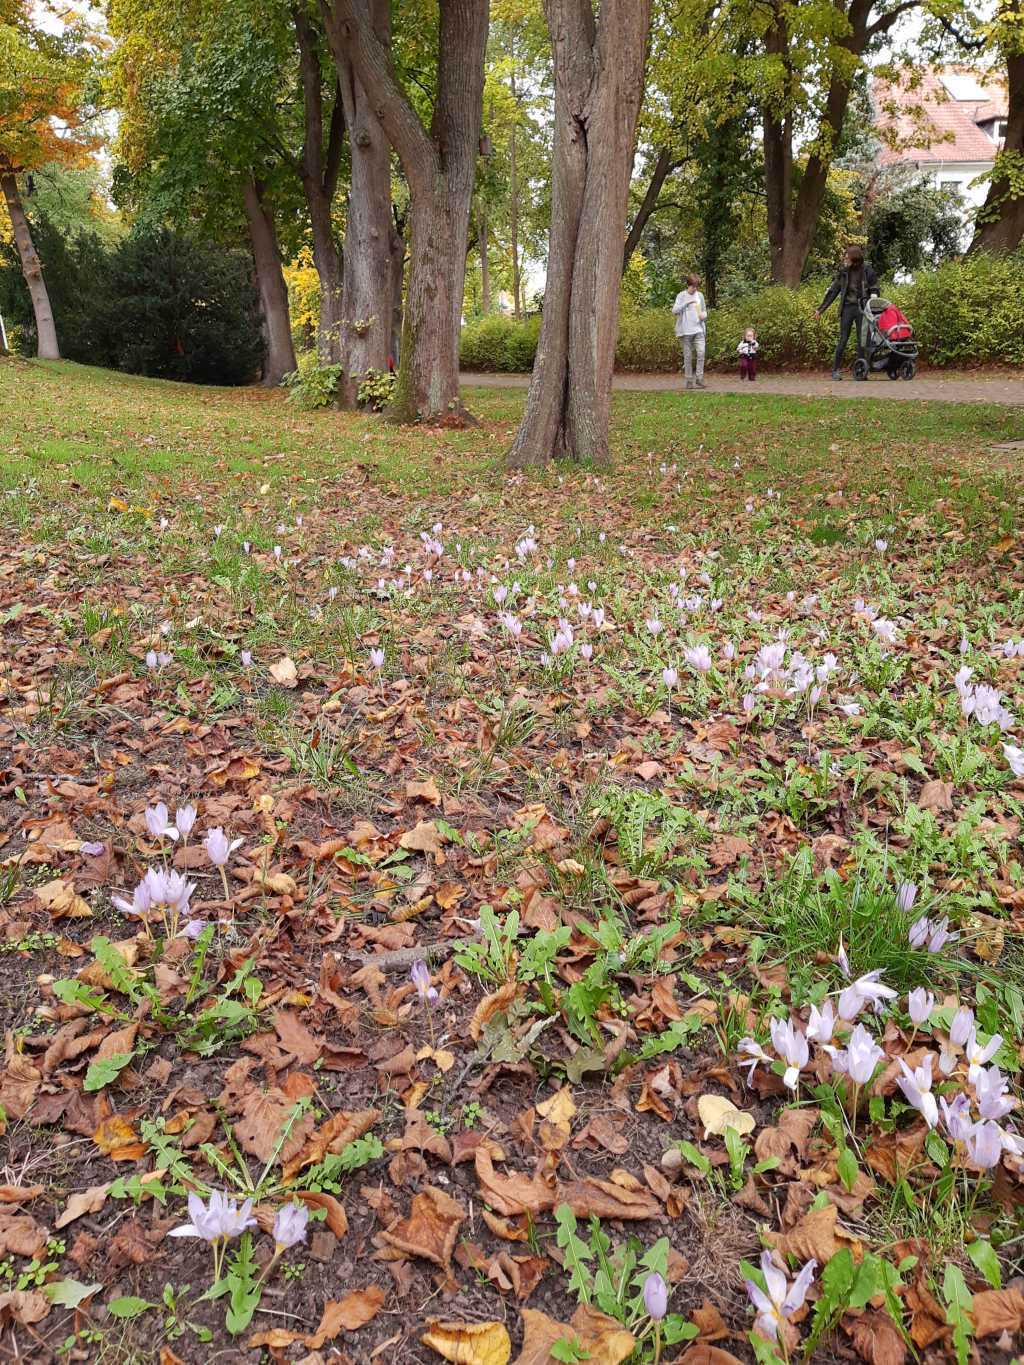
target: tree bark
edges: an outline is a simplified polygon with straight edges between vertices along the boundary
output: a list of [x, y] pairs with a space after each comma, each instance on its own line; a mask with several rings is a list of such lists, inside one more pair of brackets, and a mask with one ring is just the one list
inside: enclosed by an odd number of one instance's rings
[[489, 248], [488, 237], [488, 227], [486, 203], [481, 199], [478, 215], [478, 243], [481, 265], [481, 308], [484, 316], [488, 316], [491, 311], [491, 297], [490, 276], [488, 252]]
[[603, 463], [608, 461], [611, 384], [616, 344], [625, 221], [651, 19], [651, 0], [604, 0], [597, 20], [590, 0], [544, 0], [553, 49], [555, 78], [554, 145], [552, 167], [552, 210], [545, 303], [537, 354], [524, 416], [506, 460], [511, 467], [539, 465], [561, 455]]
[[679, 163], [674, 161], [668, 148], [663, 146], [659, 151], [648, 187], [626, 239], [621, 270], [625, 274], [632, 256], [640, 243], [644, 231], [649, 220], [656, 208], [660, 194], [668, 175], [678, 167]]
[[320, 284], [320, 313], [317, 334], [318, 356], [322, 364], [338, 364], [342, 358], [342, 257], [337, 245], [332, 218], [332, 208], [339, 172], [345, 122], [340, 89], [336, 86], [325, 148], [324, 139], [324, 96], [319, 44], [306, 12], [300, 5], [295, 5], [291, 13], [298, 43], [300, 76], [303, 90], [304, 131], [301, 165], [301, 177], [311, 225], [314, 264]]
[[[1000, 174], [997, 161], [996, 171], [990, 184], [969, 251], [1012, 252], [1024, 241], [1024, 195], [1019, 192], [1015, 195], [1008, 174]], [[1016, 158], [1024, 158], [1024, 36], [1020, 52], [1010, 52], [1007, 57], [1008, 101], [1007, 132], [1002, 152]], [[1021, 3], [1009, 5], [1011, 12], [1021, 15]]]
[[244, 203], [249, 230], [258, 291], [262, 308], [265, 351], [262, 382], [265, 387], [274, 387], [280, 384], [284, 375], [297, 369], [290, 325], [287, 287], [283, 273], [272, 213], [264, 201], [260, 183], [252, 179], [245, 184]]
[[321, 0], [335, 61], [348, 58], [360, 83], [371, 95], [376, 116], [400, 160], [411, 193], [410, 262], [398, 381], [389, 416], [400, 421], [447, 419], [459, 411], [458, 352], [471, 202], [482, 122], [483, 68], [490, 0], [440, 0], [437, 91], [429, 132], [424, 126], [397, 79], [390, 58], [390, 46], [373, 27], [372, 0]]
[[[793, 150], [794, 126], [790, 101], [795, 95], [794, 82], [799, 81], [790, 64], [790, 45], [793, 40], [784, 11], [777, 5], [765, 39], [766, 54], [777, 56], [787, 72], [787, 88], [781, 113], [768, 104], [762, 110], [768, 238], [770, 246], [772, 282], [795, 288], [801, 281], [824, 199], [835, 146], [842, 132], [851, 93], [850, 80], [834, 66], [819, 121], [815, 145], [819, 148], [808, 159], [794, 197]], [[915, 7], [916, 0], [908, 1], [869, 25], [869, 17], [874, 0], [852, 0], [845, 12], [850, 32], [835, 43], [860, 59], [872, 38], [887, 32], [905, 10]]]
[[0, 182], [13, 228], [14, 237], [34, 313], [37, 335], [37, 354], [39, 359], [58, 360], [60, 356], [56, 329], [41, 262], [33, 242], [29, 225], [22, 203], [16, 177], [13, 171], [4, 171], [0, 176]]
[[510, 86], [515, 111], [513, 117], [510, 140], [510, 223], [513, 294], [513, 315], [518, 321], [521, 317], [523, 309], [519, 239], [519, 188], [517, 150], [518, 100], [515, 73], [513, 70], [510, 79]]

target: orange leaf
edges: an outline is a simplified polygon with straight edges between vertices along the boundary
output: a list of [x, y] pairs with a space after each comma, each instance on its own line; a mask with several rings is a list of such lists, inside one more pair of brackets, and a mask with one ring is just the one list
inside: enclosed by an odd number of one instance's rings
[[431, 1319], [421, 1340], [448, 1361], [463, 1365], [507, 1365], [511, 1355], [511, 1341], [506, 1328], [499, 1322], [475, 1323], [441, 1322]]

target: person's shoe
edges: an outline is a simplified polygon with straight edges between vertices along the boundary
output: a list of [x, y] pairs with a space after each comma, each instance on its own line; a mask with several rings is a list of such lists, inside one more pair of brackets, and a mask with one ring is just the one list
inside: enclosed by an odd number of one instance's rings
[[696, 388], [701, 389], [706, 389], [706, 385], [703, 379], [696, 379]]
[[844, 378], [841, 370], [837, 369], [833, 369], [831, 377], [833, 381], [840, 381]]
[[685, 382], [685, 390], [692, 390], [694, 386], [693, 380], [688, 378]]

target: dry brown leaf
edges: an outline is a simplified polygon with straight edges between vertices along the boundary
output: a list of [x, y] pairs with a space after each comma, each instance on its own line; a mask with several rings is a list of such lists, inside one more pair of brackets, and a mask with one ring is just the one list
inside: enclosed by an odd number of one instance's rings
[[405, 793], [408, 800], [422, 800], [432, 805], [439, 805], [441, 801], [441, 796], [435, 780], [432, 776], [422, 781], [411, 780], [406, 782]]
[[547, 1100], [536, 1104], [536, 1110], [543, 1120], [539, 1126], [538, 1134], [542, 1147], [548, 1151], [559, 1151], [566, 1146], [571, 1135], [571, 1121], [577, 1111], [568, 1086], [564, 1086]]
[[863, 1313], [854, 1319], [849, 1328], [850, 1337], [861, 1359], [869, 1365], [903, 1365], [907, 1354], [905, 1344], [891, 1317], [884, 1313], [872, 1310]]
[[139, 1160], [145, 1153], [148, 1147], [145, 1143], [138, 1140], [138, 1135], [131, 1122], [116, 1113], [101, 1121], [93, 1134], [93, 1140], [99, 1150], [114, 1160]]
[[0, 1294], [0, 1323], [4, 1322], [8, 1317], [22, 1325], [29, 1325], [40, 1321], [48, 1315], [51, 1309], [49, 1301], [42, 1293], [32, 1290], [15, 1290]]
[[[235, 1136], [243, 1149], [265, 1164], [277, 1154], [277, 1160], [284, 1164], [301, 1151], [315, 1126], [315, 1116], [311, 1113], [304, 1114], [295, 1121], [291, 1122], [297, 1104], [279, 1088], [271, 1087], [267, 1092], [251, 1092], [243, 1102], [241, 1117], [236, 1122], [234, 1128]], [[278, 1150], [282, 1135], [287, 1129], [287, 1136]]]
[[426, 1332], [419, 1340], [447, 1360], [462, 1365], [507, 1365], [511, 1355], [511, 1342], [507, 1329], [500, 1322], [476, 1323], [443, 1322], [429, 1319]]
[[363, 1136], [380, 1117], [380, 1111], [375, 1109], [356, 1111], [338, 1111], [312, 1134], [302, 1151], [283, 1164], [283, 1179], [288, 1182], [299, 1170], [319, 1162], [329, 1153], [339, 1153], [345, 1146]]
[[19, 1213], [0, 1208], [0, 1257], [11, 1253], [20, 1256], [31, 1257], [46, 1244], [47, 1230], [29, 1214]]
[[589, 1365], [617, 1365], [628, 1358], [635, 1348], [635, 1338], [615, 1320], [597, 1312], [581, 1307], [574, 1316], [571, 1324], [558, 1322], [539, 1310], [524, 1308], [522, 1314], [524, 1329], [523, 1346], [513, 1365], [547, 1365], [552, 1362], [551, 1349], [559, 1340], [576, 1341], [588, 1352], [586, 1359]]
[[42, 1185], [37, 1185], [22, 1187], [7, 1184], [0, 1186], [0, 1204], [18, 1204], [28, 1202], [38, 1197], [46, 1188]]
[[697, 1103], [699, 1117], [704, 1125], [704, 1138], [715, 1136], [724, 1136], [727, 1129], [732, 1128], [740, 1137], [752, 1133], [757, 1125], [753, 1115], [739, 1109], [728, 1099], [716, 1094], [706, 1094], [700, 1096]]
[[413, 829], [402, 834], [399, 841], [401, 847], [407, 850], [435, 854], [440, 854], [442, 850], [442, 837], [435, 823], [431, 821], [420, 821]]
[[850, 1248], [855, 1261], [859, 1263], [863, 1256], [863, 1248], [860, 1240], [838, 1225], [838, 1208], [830, 1204], [822, 1208], [809, 1211], [790, 1229], [783, 1234], [769, 1232], [765, 1234], [766, 1241], [784, 1254], [794, 1256], [801, 1264], [813, 1258], [821, 1267], [844, 1247]]
[[999, 1290], [987, 1290], [975, 1294], [970, 1314], [975, 1325], [976, 1336], [980, 1338], [1007, 1331], [1012, 1334], [1024, 1331], [1024, 1291], [1018, 1288]]
[[479, 1041], [484, 1027], [496, 1014], [507, 1009], [514, 999], [519, 988], [517, 981], [513, 980], [506, 983], [497, 990], [484, 996], [477, 1006], [469, 1024], [469, 1033], [472, 1041]]
[[423, 1257], [445, 1269], [449, 1267], [451, 1257], [465, 1213], [463, 1207], [442, 1190], [431, 1186], [426, 1186], [413, 1197], [409, 1216], [395, 1224], [381, 1235], [383, 1241], [408, 1254]]
[[54, 1222], [55, 1229], [61, 1229], [86, 1214], [97, 1212], [105, 1203], [110, 1183], [91, 1187], [84, 1191], [72, 1194], [64, 1210]]
[[554, 1208], [555, 1194], [540, 1175], [528, 1176], [517, 1171], [502, 1176], [495, 1172], [490, 1154], [483, 1148], [478, 1148], [475, 1158], [475, 1168], [484, 1199], [500, 1213], [509, 1216], [524, 1213], [536, 1214]]
[[793, 1149], [800, 1156], [806, 1155], [809, 1138], [820, 1116], [818, 1108], [789, 1108], [782, 1111], [776, 1126], [763, 1129], [754, 1142], [755, 1154], [760, 1162], [771, 1157], [786, 1158]]
[[701, 1342], [695, 1344], [685, 1351], [683, 1355], [677, 1358], [676, 1365], [744, 1365], [734, 1354], [721, 1348]]
[[562, 1182], [557, 1185], [555, 1204], [568, 1204], [578, 1217], [591, 1217], [634, 1220], [658, 1217], [663, 1214], [662, 1206], [655, 1196], [641, 1186], [634, 1191], [611, 1181], [590, 1178], [576, 1181]]
[[26, 1115], [34, 1100], [43, 1076], [27, 1056], [16, 1054], [8, 1062], [0, 1076], [0, 1105], [9, 1120], [22, 1118]]
[[302, 1065], [312, 1065], [319, 1059], [322, 1048], [322, 1042], [316, 1040], [306, 1026], [293, 1010], [281, 1009], [274, 1014], [274, 1027], [283, 1048], [289, 1053]]
[[702, 1305], [693, 1311], [690, 1316], [693, 1322], [700, 1330], [700, 1341], [705, 1342], [712, 1342], [730, 1336], [730, 1331], [719, 1310], [709, 1299], [705, 1299]]
[[953, 787], [952, 783], [936, 779], [925, 783], [922, 787], [916, 804], [923, 810], [929, 810], [939, 812], [951, 810], [953, 804], [952, 799]]
[[296, 666], [293, 660], [286, 655], [270, 666], [269, 671], [271, 677], [278, 685], [289, 689], [297, 686], [298, 679]]
[[73, 884], [69, 881], [58, 878], [35, 888], [35, 896], [54, 919], [67, 918], [83, 918], [92, 916], [91, 909], [85, 900], [75, 892]]
[[311, 1208], [323, 1208], [326, 1213], [326, 1227], [338, 1238], [346, 1237], [348, 1230], [348, 1221], [343, 1207], [335, 1197], [324, 1192], [306, 1191], [296, 1191], [295, 1197]]
[[305, 1338], [305, 1344], [316, 1351], [328, 1340], [333, 1339], [341, 1330], [356, 1331], [371, 1321], [379, 1312], [385, 1300], [384, 1290], [379, 1285], [371, 1285], [366, 1288], [350, 1291], [341, 1301], [328, 1301], [325, 1305], [320, 1323], [315, 1333]]

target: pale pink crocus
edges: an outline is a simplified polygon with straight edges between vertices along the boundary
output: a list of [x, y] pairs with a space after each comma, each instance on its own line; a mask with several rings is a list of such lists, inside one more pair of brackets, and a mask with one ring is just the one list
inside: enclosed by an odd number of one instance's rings
[[935, 1002], [934, 994], [921, 987], [909, 993], [908, 998], [908, 1012], [913, 1024], [918, 1027], [927, 1022], [934, 1008]]
[[998, 1033], [993, 1035], [986, 1044], [982, 1045], [978, 1039], [976, 1030], [973, 1025], [965, 1044], [965, 1052], [968, 1063], [968, 1078], [971, 1083], [975, 1084], [984, 1067], [989, 1063], [999, 1050], [1003, 1042], [1002, 1036]]
[[713, 663], [709, 649], [706, 645], [698, 645], [684, 649], [684, 656], [688, 665], [700, 673], [706, 673], [710, 671]]
[[149, 833], [155, 838], [162, 841], [165, 837], [176, 841], [179, 837], [179, 830], [169, 822], [169, 815], [168, 808], [164, 802], [158, 802], [155, 806], [147, 808], [144, 814], [145, 822]]
[[808, 1038], [822, 1045], [830, 1043], [832, 1039], [835, 1025], [835, 1013], [831, 1000], [826, 999], [820, 1010], [814, 1004], [810, 1008], [809, 1018], [806, 1031]]
[[915, 883], [908, 881], [901, 881], [896, 888], [896, 904], [901, 911], [908, 913], [913, 909], [919, 889]]
[[924, 1117], [929, 1128], [935, 1128], [938, 1123], [938, 1108], [935, 1096], [931, 1093], [932, 1079], [933, 1054], [929, 1053], [921, 1066], [911, 1070], [901, 1056], [898, 1061], [903, 1074], [897, 1078], [897, 1083], [910, 1105]]
[[771, 1019], [770, 1024], [770, 1031], [774, 1048], [778, 1055], [787, 1064], [782, 1080], [787, 1087], [794, 1090], [798, 1087], [800, 1070], [807, 1065], [809, 1058], [809, 1050], [807, 1036], [789, 1020]]
[[813, 1259], [804, 1264], [791, 1286], [784, 1272], [774, 1265], [771, 1251], [765, 1249], [760, 1260], [760, 1269], [764, 1278], [767, 1292], [763, 1291], [750, 1279], [745, 1280], [746, 1290], [757, 1312], [754, 1328], [766, 1338], [777, 1342], [780, 1327], [791, 1320], [803, 1305], [817, 1266], [817, 1261]]
[[175, 816], [175, 826], [182, 839], [187, 842], [187, 838], [194, 826], [197, 816], [197, 811], [195, 805], [187, 804], [176, 809]]
[[1024, 778], [1024, 749], [1011, 744], [1003, 744], [1003, 753], [1008, 765], [1015, 777]]
[[998, 1124], [990, 1120], [985, 1120], [974, 1124], [966, 1140], [967, 1155], [973, 1165], [982, 1170], [991, 1169], [999, 1164], [1003, 1149], [1003, 1134]]

